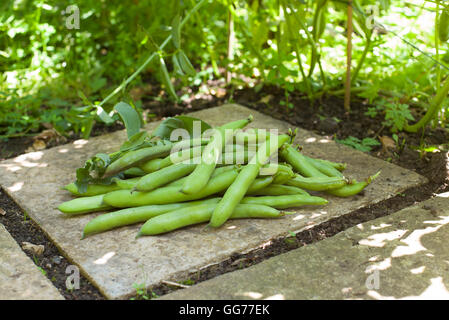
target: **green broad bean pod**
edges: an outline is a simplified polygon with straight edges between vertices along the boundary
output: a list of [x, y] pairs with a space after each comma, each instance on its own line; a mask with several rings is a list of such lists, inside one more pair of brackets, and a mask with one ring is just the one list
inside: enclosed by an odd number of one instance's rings
[[281, 146], [291, 138], [287, 135], [280, 135], [280, 136], [268, 138], [263, 146], [258, 150], [256, 155], [249, 161], [251, 162], [244, 166], [233, 183], [229, 187], [224, 194], [223, 199], [219, 202], [212, 215], [210, 223], [210, 226], [215, 227], [221, 226], [231, 216], [234, 209], [244, 196], [253, 182], [259, 174], [260, 169], [277, 150]]
[[349, 183], [345, 178], [341, 177], [303, 177], [297, 174], [296, 177], [286, 182], [287, 185], [293, 186], [313, 191], [322, 191], [336, 189], [343, 187]]
[[[94, 212], [108, 210], [113, 207], [103, 202], [104, 195], [95, 195], [97, 196], [83, 197], [67, 201], [58, 206], [58, 209], [62, 212], [67, 215], [76, 215]], [[118, 192], [117, 190], [112, 192]]]
[[139, 191], [150, 191], [155, 189], [161, 186], [183, 177], [189, 174], [194, 170], [196, 166], [195, 164], [190, 164], [178, 163], [162, 169], [155, 172], [150, 173], [142, 177], [136, 184], [135, 189]]
[[126, 153], [108, 166], [103, 176], [104, 178], [112, 176], [142, 163], [152, 159], [157, 158], [168, 155], [170, 152], [170, 150], [174, 145], [166, 140], [158, 145], [151, 147], [144, 148], [132, 151]]
[[109, 212], [106, 214], [99, 215], [87, 223], [83, 230], [83, 234], [82, 238], [95, 234], [107, 231], [116, 228], [134, 224], [147, 221], [149, 219], [162, 214], [183, 208], [196, 206], [200, 204], [210, 204], [219, 202], [219, 197], [205, 200], [159, 205], [153, 205], [130, 208]]
[[129, 190], [122, 190], [114, 191], [104, 195], [103, 201], [110, 206], [121, 208], [141, 206], [155, 204], [164, 204], [182, 202], [201, 199], [220, 192], [226, 189], [234, 181], [238, 174], [238, 169], [234, 169], [225, 172], [211, 179], [201, 191], [197, 193], [188, 195], [181, 192], [179, 186], [168, 186], [159, 188], [149, 192], [142, 192], [138, 191], [132, 192]]
[[[216, 206], [216, 204], [204, 204], [193, 207], [183, 208], [160, 215], [150, 219], [143, 225], [138, 234], [137, 237], [152, 235], [157, 235], [165, 233], [188, 226], [209, 221]], [[253, 218], [277, 218], [282, 217], [284, 213], [268, 206], [249, 204], [238, 204], [235, 208], [230, 218], [232, 219]]]
[[253, 117], [251, 115], [246, 119], [231, 122], [217, 128], [214, 133], [211, 139], [204, 150], [201, 163], [197, 165], [195, 169], [186, 180], [181, 191], [186, 194], [194, 194], [200, 191], [208, 182], [216, 166], [216, 160], [221, 152], [223, 147], [234, 136], [232, 135], [226, 134], [228, 130], [235, 130], [243, 128], [252, 121]]
[[360, 182], [355, 182], [351, 184], [349, 184], [337, 189], [328, 190], [327, 193], [339, 197], [348, 197], [353, 196], [361, 192], [362, 191], [377, 178], [380, 173], [380, 171], [374, 175], [369, 177], [365, 180]]
[[320, 197], [298, 194], [296, 195], [272, 196], [246, 197], [241, 200], [241, 204], [258, 204], [270, 206], [279, 209], [283, 209], [302, 206], [305, 205], [324, 205], [329, 202], [325, 199]]

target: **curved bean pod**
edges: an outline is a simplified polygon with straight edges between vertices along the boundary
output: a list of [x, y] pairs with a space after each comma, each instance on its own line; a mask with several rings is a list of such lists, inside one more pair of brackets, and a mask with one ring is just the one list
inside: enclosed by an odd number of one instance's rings
[[151, 173], [159, 170], [166, 167], [170, 166], [172, 163], [169, 156], [168, 156], [164, 158], [158, 158], [150, 160], [141, 165], [140, 166], [141, 169], [147, 173]]
[[[238, 169], [238, 167], [234, 165], [230, 165], [228, 166], [223, 166], [215, 169], [212, 175], [211, 174], [211, 179], [223, 173], [234, 169]], [[166, 185], [169, 186], [182, 186], [187, 178], [188, 177], [184, 177], [180, 179], [179, 179], [168, 184]]]
[[189, 202], [178, 203], [159, 205], [153, 205], [122, 209], [122, 210], [115, 211], [100, 215], [88, 222], [84, 228], [82, 239], [90, 235], [99, 233], [120, 227], [146, 221], [149, 219], [161, 214], [171, 211], [177, 210], [182, 208], [196, 206], [200, 204], [210, 204], [219, 202], [219, 198], [212, 198], [212, 199]]
[[211, 179], [203, 189], [199, 192], [191, 195], [187, 195], [181, 192], [179, 186], [168, 186], [159, 188], [149, 192], [142, 192], [138, 191], [132, 192], [129, 190], [122, 190], [114, 191], [104, 195], [103, 201], [111, 206], [120, 208], [141, 206], [155, 204], [164, 204], [181, 202], [200, 199], [220, 192], [224, 190], [234, 181], [238, 174], [237, 168], [223, 173]]
[[348, 184], [347, 180], [345, 178], [339, 177], [303, 177], [297, 174], [296, 177], [286, 182], [287, 185], [302, 188], [307, 190], [316, 191], [322, 191], [341, 188]]
[[107, 168], [103, 176], [104, 178], [112, 176], [118, 173], [135, 166], [141, 163], [152, 159], [157, 158], [168, 155], [173, 144], [168, 141], [163, 141], [156, 146], [144, 148], [132, 151], [126, 153], [118, 159], [110, 164]]
[[140, 177], [145, 175], [146, 173], [145, 171], [138, 167], [133, 167], [128, 169], [123, 172], [125, 176], [130, 177]]
[[345, 163], [341, 163], [333, 162], [328, 160], [320, 159], [315, 158], [314, 160], [318, 162], [324, 163], [335, 168], [336, 169], [340, 171], [340, 172], [345, 170], [347, 166], [347, 164]]
[[380, 173], [380, 171], [374, 175], [361, 182], [356, 182], [352, 184], [349, 184], [338, 189], [328, 190], [327, 193], [339, 197], [349, 197], [355, 195], [359, 193], [367, 187], [371, 182], [375, 180]]
[[293, 195], [298, 194], [305, 195], [309, 195], [306, 191], [300, 188], [293, 186], [284, 185], [276, 184], [272, 184], [264, 188], [251, 192], [248, 189], [247, 195], [251, 195], [256, 196], [254, 195], [263, 196], [272, 196]]
[[199, 192], [208, 182], [217, 164], [217, 159], [223, 148], [232, 137], [233, 135], [226, 134], [226, 130], [234, 130], [242, 128], [252, 121], [253, 117], [251, 116], [246, 119], [231, 122], [217, 128], [212, 137], [210, 142], [207, 145], [203, 153], [201, 162], [189, 176], [183, 185], [182, 192], [186, 194], [193, 194]]
[[[196, 206], [180, 209], [160, 215], [150, 219], [143, 225], [138, 234], [137, 237], [145, 235], [156, 235], [172, 231], [184, 227], [209, 221], [209, 220], [217, 204], [204, 204]], [[240, 204], [235, 207], [235, 209], [230, 219], [244, 218], [279, 218], [285, 214], [268, 206], [260, 205]]]
[[[109, 205], [104, 203], [103, 200], [104, 195], [96, 195], [98, 196], [83, 197], [67, 201], [58, 206], [58, 209], [65, 214], [70, 215], [75, 215], [93, 212], [107, 210], [113, 208]], [[118, 192], [117, 190], [112, 192]]]
[[120, 187], [120, 190], [129, 190], [133, 189], [141, 178], [140, 177], [136, 177], [135, 178], [127, 179], [123, 179], [115, 178], [111, 179]]
[[273, 184], [274, 176], [266, 176], [264, 177], [256, 178], [251, 184], [248, 189], [246, 194], [256, 192], [261, 189], [268, 187], [272, 182]]
[[212, 215], [210, 223], [210, 226], [215, 227], [221, 226], [232, 214], [236, 205], [240, 202], [259, 173], [261, 166], [267, 162], [271, 155], [277, 151], [279, 147], [289, 140], [289, 135], [281, 135], [276, 137], [270, 137], [260, 149], [258, 150], [256, 155], [251, 159], [250, 163], [244, 166], [233, 183], [229, 187], [224, 194], [223, 199], [219, 202]]
[[78, 188], [75, 183], [71, 183], [64, 186], [64, 189], [72, 193], [73, 195], [78, 196], [84, 197], [89, 196], [93, 196], [103, 194], [117, 190], [123, 189], [121, 187], [114, 183], [109, 184], [111, 185], [95, 184], [88, 184], [86, 192], [82, 193], [80, 193]]
[[290, 145], [285, 144], [281, 149], [280, 152], [281, 157], [291, 165], [298, 172], [302, 175], [306, 177], [328, 177], [317, 169], [311, 164], [307, 160], [302, 153], [301, 153]]
[[136, 184], [135, 189], [139, 191], [150, 191], [155, 189], [160, 186], [161, 186], [185, 176], [192, 172], [196, 166], [195, 164], [190, 164], [178, 163], [146, 175], [141, 178]]
[[329, 202], [325, 199], [320, 197], [312, 196], [298, 194], [296, 195], [272, 196], [248, 197], [242, 199], [241, 204], [258, 204], [270, 206], [275, 208], [282, 209], [301, 206], [304, 205], [324, 205]]
[[310, 164], [323, 173], [327, 176], [332, 177], [343, 177], [343, 174], [338, 170], [332, 166], [326, 163], [327, 162], [317, 161], [316, 159], [305, 156], [304, 156], [307, 161], [309, 161]]
[[284, 184], [288, 181], [296, 176], [296, 175], [290, 166], [288, 166], [283, 164], [279, 164], [277, 165], [278, 169], [275, 175], [275, 178], [273, 182], [275, 184]]

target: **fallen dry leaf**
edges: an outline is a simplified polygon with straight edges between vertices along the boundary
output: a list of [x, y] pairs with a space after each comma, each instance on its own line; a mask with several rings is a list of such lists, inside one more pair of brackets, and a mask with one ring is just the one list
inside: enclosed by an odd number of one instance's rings
[[387, 136], [381, 136], [383, 137], [379, 137], [379, 139], [382, 145], [384, 150], [387, 151], [389, 149], [394, 149], [396, 148], [396, 144], [394, 140]]
[[259, 104], [260, 103], [268, 104], [271, 100], [273, 97], [273, 95], [268, 95], [263, 97], [259, 100]]
[[23, 250], [31, 253], [38, 256], [42, 255], [45, 249], [44, 245], [36, 245], [29, 242], [22, 242], [22, 248]]
[[5, 214], [6, 216], [6, 211], [2, 208], [0, 208], [0, 215], [4, 216]]
[[55, 129], [51, 128], [52, 129], [48, 129], [44, 130], [37, 135], [32, 139], [37, 140], [41, 140], [47, 142], [52, 141], [50, 140], [58, 139], [61, 137], [60, 135]]
[[37, 139], [39, 140], [35, 140], [32, 146], [35, 151], [42, 150], [46, 148], [46, 144], [43, 140]]
[[215, 88], [210, 90], [210, 93], [218, 98], [222, 98], [225, 97], [227, 92], [226, 89], [222, 88]]

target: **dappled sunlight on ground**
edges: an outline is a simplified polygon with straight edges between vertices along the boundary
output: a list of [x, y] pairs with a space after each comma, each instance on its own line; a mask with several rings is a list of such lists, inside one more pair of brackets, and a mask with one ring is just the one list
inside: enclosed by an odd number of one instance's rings
[[277, 294], [270, 296], [266, 298], [263, 299], [265, 300], [285, 300], [285, 296], [282, 294]]
[[436, 196], [438, 197], [449, 198], [449, 192], [444, 192], [446, 193], [437, 194]]
[[98, 259], [94, 261], [94, 264], [100, 265], [104, 265], [107, 264], [108, 260], [112, 258], [116, 253], [114, 252], [109, 252], [105, 254], [105, 255]]
[[8, 190], [8, 191], [12, 192], [16, 192], [22, 189], [22, 188], [24, 184], [24, 182], [20, 181], [21, 182], [17, 182], [12, 185], [12, 186], [7, 188]]
[[399, 239], [408, 231], [404, 230], [395, 230], [387, 233], [383, 233], [375, 234], [370, 236], [366, 239], [360, 240], [359, 243], [361, 245], [365, 245], [375, 247], [383, 247], [386, 245], [386, 241], [392, 241], [398, 239]]
[[[366, 293], [369, 298], [376, 299], [449, 299], [449, 264], [446, 260], [449, 255], [449, 249], [446, 245], [449, 235], [449, 216], [438, 216], [433, 219], [429, 219], [429, 214], [420, 211], [410, 215], [408, 221], [401, 219], [392, 224], [386, 223], [370, 226], [370, 230], [382, 230], [387, 232], [371, 234], [358, 241], [359, 245], [373, 248], [375, 255], [368, 259], [365, 274], [371, 275], [375, 272], [379, 272], [378, 288], [370, 288]], [[407, 229], [403, 226], [407, 223]], [[397, 228], [399, 223], [401, 229]]]
[[305, 215], [299, 214], [298, 214], [292, 219], [296, 221], [296, 220], [300, 220], [305, 218]]
[[4, 163], [0, 164], [0, 167], [6, 168], [7, 171], [15, 172], [20, 170], [23, 168], [28, 168], [39, 167], [39, 168], [48, 166], [48, 164], [46, 163], [41, 163], [36, 161], [42, 160], [41, 159], [43, 155], [43, 152], [39, 151], [37, 152], [33, 152], [25, 154], [23, 154], [13, 159], [13, 163]]
[[309, 137], [304, 140], [306, 144], [307, 143], [313, 143], [317, 142], [322, 143], [328, 143], [332, 142], [332, 140], [324, 138], [319, 139], [319, 140], [315, 137]]
[[280, 293], [265, 297], [264, 296], [263, 294], [258, 292], [248, 291], [249, 292], [237, 293], [237, 296], [242, 297], [244, 297], [257, 300], [284, 300], [286, 299], [284, 295]]
[[306, 138], [305, 141], [307, 143], [312, 143], [316, 142], [317, 139], [314, 137], [309, 137], [311, 138]]
[[386, 259], [375, 264], [373, 264], [369, 266], [366, 268], [365, 273], [371, 274], [375, 270], [385, 270], [391, 267], [391, 258], [386, 258]]
[[247, 297], [253, 299], [261, 299], [263, 296], [263, 294], [256, 292], [246, 292], [242, 294], [243, 297]]
[[449, 292], [444, 283], [442, 277], [437, 277], [430, 279], [430, 284], [421, 294], [417, 295], [412, 295], [398, 298], [393, 296], [384, 296], [374, 290], [367, 291], [367, 295], [374, 299], [381, 300], [391, 300], [395, 299], [406, 300], [449, 300]]
[[[416, 253], [420, 251], [425, 251], [426, 249], [420, 242], [422, 236], [432, 233], [436, 231], [444, 225], [449, 223], [449, 217], [443, 217], [443, 219], [439, 221], [432, 221], [437, 224], [442, 223], [438, 226], [434, 227], [429, 227], [425, 229], [415, 230], [407, 238], [400, 240], [408, 246], [398, 246], [392, 253], [392, 257], [399, 257], [404, 255], [408, 255]], [[428, 221], [424, 223], [429, 223]]]
[[84, 145], [88, 143], [88, 140], [80, 139], [81, 140], [77, 140], [73, 142], [74, 148], [77, 149], [83, 148]]

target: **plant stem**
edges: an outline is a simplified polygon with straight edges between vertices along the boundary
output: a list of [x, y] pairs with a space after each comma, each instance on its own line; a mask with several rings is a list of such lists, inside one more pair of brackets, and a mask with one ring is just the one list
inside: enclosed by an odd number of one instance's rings
[[298, 67], [302, 77], [302, 79], [305, 83], [306, 88], [306, 92], [310, 100], [312, 100], [312, 91], [309, 79], [306, 75], [304, 70], [302, 64], [300, 53], [301, 53], [299, 46], [299, 40], [295, 35], [297, 30], [293, 30], [292, 23], [291, 25], [290, 17], [288, 14], [284, 3], [282, 3], [282, 9], [283, 9], [286, 22], [287, 26], [287, 30], [294, 44], [294, 49], [296, 54]]
[[367, 54], [369, 51], [371, 44], [371, 32], [369, 36], [366, 40], [365, 47], [363, 52], [353, 73], [351, 82], [353, 86], [354, 85], [362, 66], [364, 64]]
[[[437, 61], [440, 61], [439, 48], [439, 36], [440, 20], [439, 16], [440, 8], [440, 0], [436, 0], [436, 4], [435, 23], [435, 50], [436, 54], [435, 57]], [[436, 87], [440, 89], [441, 79], [441, 69], [439, 64], [437, 64], [436, 67]], [[434, 127], [435, 127], [438, 120], [438, 113], [439, 112], [435, 113], [435, 118]]]
[[303, 20], [302, 21], [303, 16], [298, 15], [297, 12], [294, 11], [290, 5], [287, 5], [287, 6], [292, 13], [292, 14], [294, 18], [298, 23], [302, 29], [305, 33], [310, 46], [313, 53], [316, 57], [318, 54], [317, 49], [317, 45], [314, 40], [313, 37], [313, 35], [311, 34]]
[[[160, 54], [157, 52], [153, 52], [141, 66], [129, 77], [124, 81], [113, 91], [105, 98], [99, 104], [100, 107], [104, 105], [107, 102], [114, 96], [124, 88], [133, 80], [134, 80], [137, 75], [142, 72], [147, 65], [156, 57]], [[181, 27], [190, 19], [191, 15], [199, 9], [207, 0], [200, 0], [195, 7], [191, 9], [183, 20], [181, 21], [180, 26]], [[166, 39], [159, 47], [162, 50], [172, 39], [171, 33]]]
[[[436, 0], [436, 5], [435, 24], [435, 40], [436, 60], [440, 61], [439, 60], [439, 34], [440, 20], [439, 16], [440, 6], [440, 0]], [[441, 78], [441, 69], [439, 64], [437, 64], [436, 77], [437, 75], [436, 84], [437, 88], [441, 87], [440, 86]]]
[[351, 77], [351, 72], [352, 50], [352, 34], [353, 30], [352, 17], [352, 0], [349, 0], [347, 10], [347, 66], [346, 75], [345, 88], [344, 105], [344, 109], [348, 112], [350, 111]]
[[426, 113], [417, 123], [412, 125], [406, 124], [404, 130], [408, 132], [417, 132], [421, 128], [425, 127], [435, 116], [437, 114], [449, 92], [449, 76], [445, 81], [443, 85], [437, 92], [437, 93], [431, 102], [430, 106]]
[[[211, 60], [211, 64], [215, 75], [217, 78], [220, 77], [220, 74], [217, 63], [216, 54], [212, 49], [208, 43], [208, 41], [206, 37], [204, 37], [203, 29], [204, 27], [201, 16], [200, 16], [196, 11], [194, 15], [195, 21], [195, 23], [197, 23], [199, 28], [201, 29], [201, 33], [203, 37], [203, 40], [205, 44]], [[194, 0], [190, 0], [193, 6], [195, 4]]]
[[[228, 27], [227, 48], [227, 56], [228, 64], [233, 58], [233, 47], [235, 35], [234, 34], [234, 18], [232, 12], [232, 5], [233, 7], [232, 1], [228, 6]], [[231, 81], [231, 73], [228, 67], [226, 69], [225, 80], [228, 85]]]

